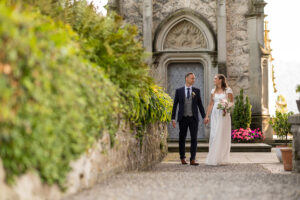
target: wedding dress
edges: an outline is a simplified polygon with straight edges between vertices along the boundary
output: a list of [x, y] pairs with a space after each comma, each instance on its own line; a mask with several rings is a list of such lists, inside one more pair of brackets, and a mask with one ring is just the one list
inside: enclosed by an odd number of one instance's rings
[[227, 113], [224, 117], [223, 115], [223, 111], [219, 109], [217, 109], [217, 106], [221, 99], [228, 98], [228, 94], [233, 93], [231, 88], [227, 88], [225, 93], [220, 94], [214, 93], [214, 88], [211, 92], [211, 94], [214, 94], [213, 99], [214, 103], [213, 108], [211, 114], [211, 118], [210, 120], [211, 126], [209, 144], [209, 152], [206, 160], [206, 164], [209, 165], [219, 165], [228, 164], [229, 162], [230, 157], [231, 139], [231, 122], [230, 113]]

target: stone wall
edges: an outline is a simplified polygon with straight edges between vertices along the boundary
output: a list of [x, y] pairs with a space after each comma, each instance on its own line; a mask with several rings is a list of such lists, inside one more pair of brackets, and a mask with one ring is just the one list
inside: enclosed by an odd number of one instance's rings
[[290, 116], [288, 121], [292, 124], [293, 142], [293, 171], [300, 173], [300, 114], [295, 115], [291, 116]]
[[[214, 31], [216, 31], [216, 8], [217, 6], [216, 1], [206, 0], [171, 0], [173, 1], [165, 0], [153, 0], [153, 31], [152, 29], [153, 34], [161, 22], [167, 17], [178, 10], [184, 8], [188, 8], [197, 12], [207, 19], [207, 20], [213, 28]], [[137, 25], [140, 31], [140, 36], [142, 36], [143, 26], [143, 0], [119, 0], [118, 3], [119, 12], [124, 18], [126, 22]], [[113, 2], [112, 0], [109, 2]]]
[[142, 37], [143, 23], [143, 0], [119, 0], [118, 4], [119, 8], [119, 13], [124, 19], [127, 23], [133, 24], [137, 26], [139, 30], [139, 36]]
[[247, 21], [246, 16], [245, 16], [248, 12], [249, 8], [248, 4], [248, 0], [226, 0], [227, 24], [227, 35], [226, 33], [227, 41], [227, 72], [229, 85], [232, 87], [234, 94], [239, 94], [240, 89], [244, 89], [246, 93], [250, 86], [249, 81], [249, 48], [248, 44]]
[[[261, 50], [264, 46], [264, 6], [267, 4], [262, 0], [156, 0], [152, 0], [153, 7], [143, 10], [146, 7], [144, 3], [151, 3], [151, 0], [110, 0], [118, 3], [120, 12], [124, 17], [127, 22], [137, 25], [140, 31], [140, 36], [144, 38], [144, 44], [147, 50], [153, 52], [152, 61], [151, 74], [159, 85], [166, 88], [167, 82], [167, 70], [168, 62], [199, 62], [200, 56], [203, 63], [208, 63], [205, 67], [209, 69], [209, 73], [204, 76], [208, 79], [205, 83], [206, 87], [210, 91], [213, 86], [213, 75], [217, 73], [223, 73], [227, 75], [229, 85], [233, 90], [234, 95], [239, 95], [240, 89], [244, 89], [245, 95], [248, 95], [252, 108], [252, 121], [251, 128], [260, 128], [266, 135], [266, 140], [272, 140], [272, 132], [268, 123], [269, 119], [268, 104], [268, 68], [263, 66], [263, 55]], [[197, 19], [204, 23], [214, 37], [214, 41], [216, 48], [211, 49], [199, 48], [192, 48], [191, 42], [196, 39], [185, 40], [190, 34], [182, 34], [187, 45], [182, 48], [158, 48], [159, 45], [164, 45], [165, 35], [161, 34], [174, 27], [169, 26], [168, 22], [173, 22], [177, 19], [180, 24], [180, 16], [189, 16], [193, 22]], [[179, 33], [183, 33], [187, 27], [176, 23], [175, 32], [172, 42], [177, 40], [180, 41]], [[147, 11], [152, 21], [148, 26], [143, 26], [143, 21], [146, 25], [149, 21], [143, 19], [143, 11]], [[210, 95], [207, 91], [204, 95], [207, 103]], [[198, 26], [199, 30], [203, 31], [203, 27]], [[190, 31], [193, 36], [195, 31]], [[153, 33], [149, 34], [151, 28]], [[182, 31], [177, 31], [176, 27]], [[144, 29], [147, 34], [143, 34]], [[153, 45], [151, 47], [151, 37]], [[215, 66], [217, 70], [212, 70]], [[151, 17], [148, 12], [152, 13]]]
[[[249, 12], [250, 0], [226, 0], [226, 12], [227, 22], [226, 26], [227, 32], [226, 36], [227, 54], [227, 61], [226, 59], [228, 80], [235, 94], [238, 94], [240, 89], [244, 88], [246, 95], [250, 87], [249, 78], [249, 49], [247, 27], [247, 21], [246, 16]], [[154, 40], [154, 34], [160, 24], [169, 16], [181, 9], [190, 9], [203, 16], [207, 21], [215, 33], [217, 33], [217, 0], [174, 0], [170, 1], [166, 0], [153, 0], [153, 26], [152, 35]], [[140, 31], [140, 36], [142, 36], [143, 26], [143, 0], [119, 0], [118, 2], [120, 9], [120, 13], [128, 23], [137, 25]]]
[[[227, 54], [227, 74], [229, 83], [235, 94], [238, 94], [240, 89], [244, 88], [246, 95], [250, 87], [249, 78], [249, 49], [247, 27], [247, 21], [246, 16], [249, 11], [249, 0], [226, 0], [226, 12], [227, 22], [226, 26], [227, 32], [226, 36]], [[190, 9], [203, 16], [207, 21], [215, 33], [217, 32], [217, 1], [205, 0], [175, 0], [171, 1], [165, 0], [153, 0], [153, 26], [152, 35], [154, 38], [154, 34], [158, 27], [166, 18], [182, 8]], [[143, 26], [143, 0], [119, 0], [120, 13], [128, 23], [137, 25], [140, 31], [140, 36], [142, 36]]]
[[134, 136], [126, 124], [123, 124], [119, 130], [116, 137], [116, 142], [113, 148], [110, 148], [110, 139], [109, 134], [106, 133], [96, 144], [77, 160], [71, 163], [72, 169], [67, 178], [67, 191], [63, 193], [57, 186], [49, 186], [42, 184], [38, 175], [34, 172], [30, 172], [18, 178], [13, 186], [6, 185], [4, 180], [5, 174], [0, 159], [0, 200], [58, 200], [65, 196], [71, 195], [80, 191], [91, 187], [97, 183], [117, 173], [133, 170], [144, 169], [148, 168], [161, 161], [167, 153], [167, 125], [158, 123], [147, 126], [147, 131], [144, 136], [142, 142]]
[[216, 30], [216, 8], [217, 6], [216, 1], [206, 0], [171, 0], [173, 1], [165, 0], [153, 0], [153, 34], [157, 28], [162, 21], [167, 17], [178, 10], [183, 8], [187, 8], [192, 10], [200, 14], [209, 22], [215, 32]]

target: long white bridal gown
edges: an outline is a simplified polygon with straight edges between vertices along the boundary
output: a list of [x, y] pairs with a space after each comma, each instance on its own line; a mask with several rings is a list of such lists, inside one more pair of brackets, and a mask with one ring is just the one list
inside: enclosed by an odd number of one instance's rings
[[223, 115], [223, 111], [216, 108], [218, 104], [221, 99], [228, 98], [228, 94], [233, 93], [231, 88], [227, 88], [225, 92], [221, 94], [214, 93], [214, 88], [211, 92], [211, 94], [215, 94], [214, 95], [213, 99], [214, 103], [211, 115], [211, 120], [210, 118], [211, 126], [209, 144], [209, 152], [206, 160], [206, 164], [209, 165], [221, 165], [228, 164], [229, 162], [230, 157], [231, 139], [231, 120], [230, 115], [228, 112], [224, 117]]

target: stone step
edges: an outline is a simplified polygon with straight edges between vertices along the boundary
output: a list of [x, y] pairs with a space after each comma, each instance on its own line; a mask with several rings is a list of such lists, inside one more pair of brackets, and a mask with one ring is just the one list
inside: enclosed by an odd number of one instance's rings
[[[206, 138], [199, 138], [197, 139], [198, 143], [207, 143], [210, 141]], [[168, 143], [178, 143], [178, 138], [169, 138], [167, 139]], [[186, 142], [190, 142], [190, 138], [186, 138]]]
[[[232, 143], [231, 146], [231, 152], [271, 152], [271, 150], [272, 146], [264, 143]], [[198, 142], [197, 148], [197, 152], [208, 152], [209, 145], [208, 143], [204, 143]], [[174, 142], [168, 142], [168, 151], [171, 152], [179, 152], [179, 144]], [[189, 152], [190, 150], [190, 144], [188, 141], [186, 144], [186, 152]]]

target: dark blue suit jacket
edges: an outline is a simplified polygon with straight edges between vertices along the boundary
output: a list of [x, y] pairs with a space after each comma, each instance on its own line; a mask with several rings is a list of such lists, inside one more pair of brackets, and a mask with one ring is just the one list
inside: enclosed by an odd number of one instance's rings
[[[184, 112], [185, 91], [185, 87], [184, 87], [176, 89], [172, 113], [172, 120], [175, 120], [177, 106], [179, 103], [178, 120], [179, 121], [182, 119]], [[198, 108], [198, 107], [202, 117], [203, 118], [205, 118], [205, 111], [203, 107], [202, 101], [200, 95], [200, 89], [192, 87], [192, 92], [196, 95], [191, 95], [192, 101], [192, 110], [193, 116], [198, 122], [199, 120]]]

